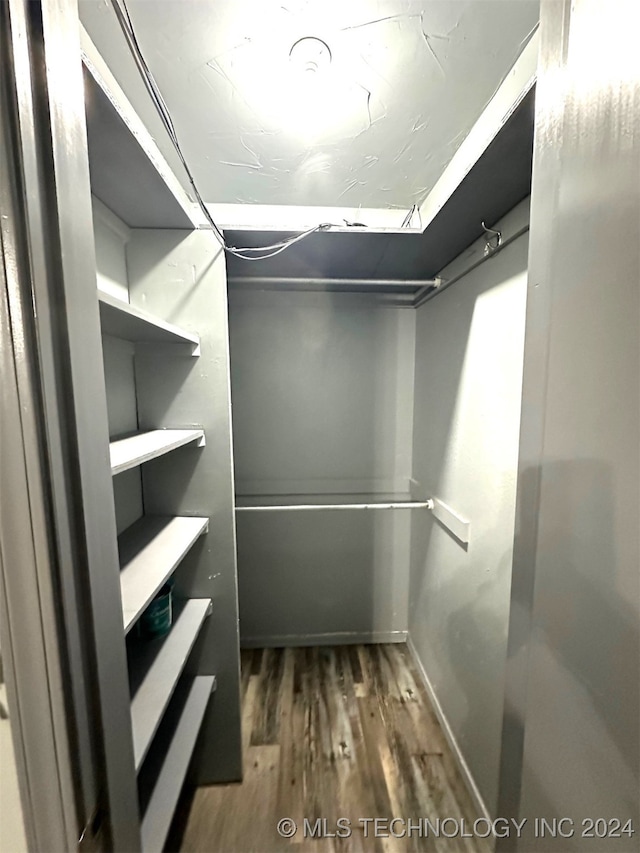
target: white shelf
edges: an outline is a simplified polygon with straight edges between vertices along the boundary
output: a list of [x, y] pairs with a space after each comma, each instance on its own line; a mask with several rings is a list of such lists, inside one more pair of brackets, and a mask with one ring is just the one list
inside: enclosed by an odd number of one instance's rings
[[181, 789], [183, 784], [210, 695], [215, 684], [215, 676], [196, 676], [191, 685], [176, 726], [171, 738], [142, 819], [141, 832], [143, 853], [159, 853], [163, 848], [170, 826]]
[[208, 519], [197, 517], [144, 517], [122, 533], [118, 540], [121, 570], [120, 578], [124, 631], [128, 632], [156, 593], [170, 576], [197, 539], [208, 528]]
[[132, 693], [131, 710], [135, 766], [138, 771], [144, 759], [205, 619], [211, 611], [211, 599], [192, 599], [185, 602], [174, 602], [174, 621], [169, 633], [163, 638], [136, 644], [131, 650], [129, 668]]
[[137, 434], [110, 442], [110, 462], [112, 475], [131, 469], [189, 443], [196, 441], [202, 446], [204, 442], [204, 432], [200, 429], [160, 429]]
[[81, 26], [81, 43], [84, 72], [88, 146], [92, 193], [130, 227], [192, 229], [196, 228], [200, 217], [196, 205], [192, 202], [124, 93], [85, 30]]
[[181, 344], [189, 346], [193, 355], [199, 354], [200, 341], [198, 335], [191, 333], [157, 318], [127, 303], [99, 290], [98, 293], [101, 327], [103, 333], [119, 338], [134, 342], [146, 343]]

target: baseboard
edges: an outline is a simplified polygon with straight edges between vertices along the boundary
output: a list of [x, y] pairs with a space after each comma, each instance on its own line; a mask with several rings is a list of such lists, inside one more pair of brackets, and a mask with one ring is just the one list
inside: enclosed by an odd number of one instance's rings
[[406, 643], [408, 631], [375, 631], [373, 632], [348, 632], [313, 634], [300, 635], [296, 634], [282, 635], [273, 635], [261, 637], [241, 637], [240, 644], [241, 648], [266, 648], [356, 644], [387, 643]]
[[480, 815], [490, 822], [492, 819], [471, 772], [466, 762], [447, 719], [410, 636], [407, 636], [407, 647], [421, 676], [434, 711], [444, 733], [473, 802]]

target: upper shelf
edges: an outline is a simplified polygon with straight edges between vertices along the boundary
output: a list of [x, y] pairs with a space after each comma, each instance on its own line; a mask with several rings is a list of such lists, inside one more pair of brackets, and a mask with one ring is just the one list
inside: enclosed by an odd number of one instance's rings
[[192, 229], [198, 227], [199, 219], [196, 205], [191, 201], [134, 109], [84, 29], [81, 26], [81, 42], [85, 84], [85, 99], [91, 186], [93, 194], [130, 227]]
[[115, 475], [163, 455], [186, 444], [197, 441], [201, 447], [204, 443], [204, 432], [200, 429], [159, 429], [137, 434], [110, 442], [110, 451], [111, 473]]
[[185, 344], [189, 346], [193, 355], [198, 355], [200, 342], [198, 335], [186, 331], [178, 327], [156, 318], [137, 308], [102, 291], [98, 291], [101, 326], [103, 333], [134, 342], [148, 343]]

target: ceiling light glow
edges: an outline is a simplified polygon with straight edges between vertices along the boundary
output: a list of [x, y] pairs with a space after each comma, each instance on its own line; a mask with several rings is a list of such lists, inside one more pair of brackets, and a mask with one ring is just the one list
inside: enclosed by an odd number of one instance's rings
[[297, 140], [305, 144], [325, 142], [337, 137], [354, 136], [366, 128], [369, 121], [369, 91], [357, 83], [353, 57], [339, 40], [335, 51], [329, 46], [330, 42], [317, 36], [302, 35], [298, 27], [276, 27], [263, 20], [264, 27], [256, 27], [260, 35], [248, 37], [239, 45], [216, 57], [215, 68], [227, 78], [233, 87], [233, 96], [242, 100], [243, 111], [249, 108], [259, 128], [268, 133], [285, 133], [291, 141]]

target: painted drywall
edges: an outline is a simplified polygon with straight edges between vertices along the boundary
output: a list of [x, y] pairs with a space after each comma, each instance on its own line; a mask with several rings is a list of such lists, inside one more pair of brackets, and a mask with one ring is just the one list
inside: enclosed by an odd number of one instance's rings
[[[230, 333], [235, 472], [238, 503], [342, 502], [381, 499], [393, 493], [407, 497], [411, 470], [414, 325], [414, 311], [390, 306], [369, 295], [236, 290], [230, 285]], [[242, 643], [271, 645], [345, 640], [403, 638], [407, 628], [409, 510], [367, 513], [349, 510], [320, 513], [238, 513], [238, 562]]]
[[269, 647], [372, 642], [405, 641], [407, 629], [409, 511], [331, 511], [325, 512], [238, 513], [237, 529], [241, 643], [245, 647]]
[[96, 258], [96, 275], [98, 288], [111, 296], [129, 302], [127, 269], [126, 264], [126, 244], [129, 238], [130, 230], [126, 225], [96, 198], [92, 196], [92, 204], [94, 239]]
[[[184, 150], [206, 201], [241, 204], [316, 205], [353, 208], [409, 208], [426, 196], [511, 67], [538, 18], [538, 0], [459, 0], [455, 2], [400, 0], [352, 3], [330, 0], [324, 3], [226, 0], [213, 3], [166, 0], [160, 4], [131, 0], [128, 4], [144, 55], [172, 112]], [[110, 1], [79, 0], [80, 19], [172, 165], [176, 162], [119, 30]], [[317, 35], [330, 46], [332, 61], [315, 86], [289, 62], [289, 52], [298, 38]]]
[[[527, 268], [527, 238], [526, 234], [418, 309], [416, 335], [415, 410], [413, 446], [413, 470], [420, 492], [437, 497], [470, 522], [470, 543], [465, 547], [429, 514], [426, 518], [414, 516], [412, 526], [409, 631], [410, 642], [487, 811], [494, 814], [496, 809], [513, 542]], [[445, 279], [466, 260], [464, 256], [442, 272]]]
[[[537, 97], [537, 121], [531, 216], [531, 243], [516, 536], [501, 795], [502, 807], [529, 819], [530, 829], [516, 847], [524, 851], [637, 851], [640, 814], [640, 635], [640, 494], [640, 257], [638, 246], [640, 216], [640, 69], [636, 35], [640, 24], [640, 6], [634, 1], [615, 3], [543, 2], [541, 66]], [[534, 836], [533, 817], [574, 820], [572, 837]], [[605, 837], [583, 837], [583, 819], [634, 821], [635, 835], [617, 833], [615, 823], [600, 824], [596, 831]]]

